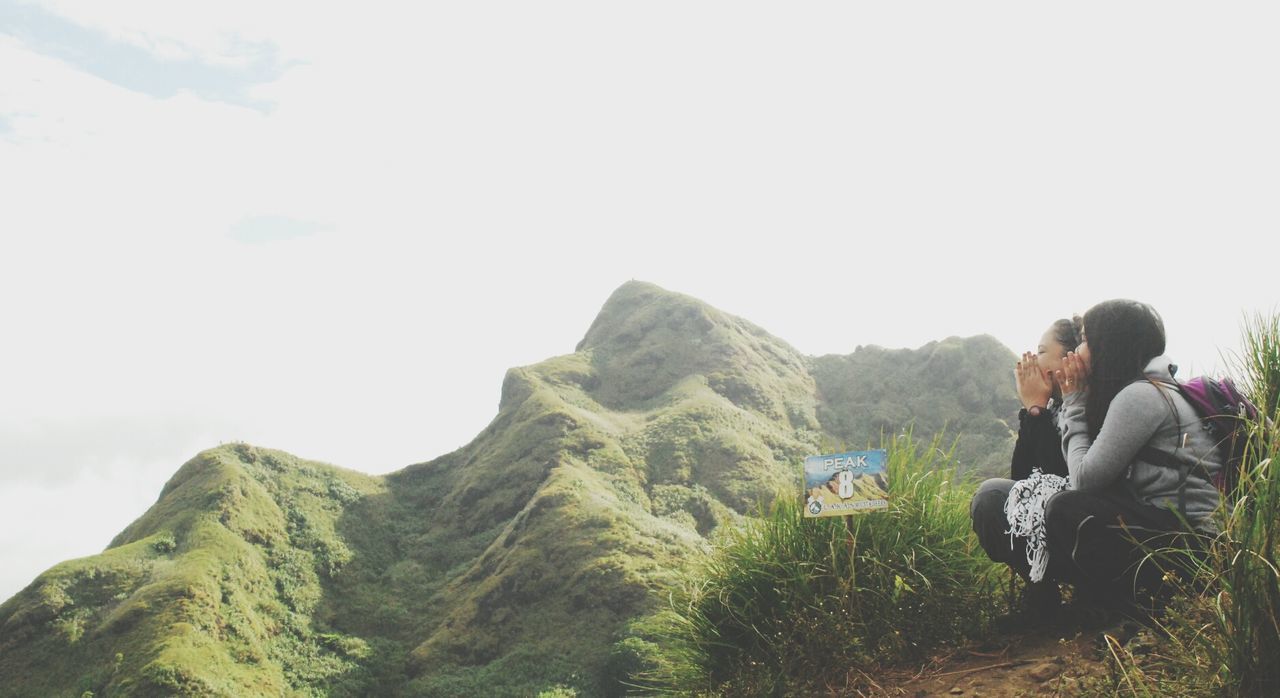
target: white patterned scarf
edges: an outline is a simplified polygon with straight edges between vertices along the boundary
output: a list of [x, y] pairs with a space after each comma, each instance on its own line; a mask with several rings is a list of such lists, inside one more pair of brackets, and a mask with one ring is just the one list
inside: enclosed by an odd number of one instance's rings
[[1010, 528], [1008, 532], [1011, 537], [1016, 536], [1027, 539], [1027, 559], [1030, 566], [1030, 580], [1037, 583], [1043, 579], [1048, 564], [1048, 551], [1046, 546], [1044, 521], [1045, 507], [1050, 496], [1069, 488], [1069, 478], [1043, 473], [1036, 467], [1028, 479], [1015, 482], [1005, 503], [1005, 512]]

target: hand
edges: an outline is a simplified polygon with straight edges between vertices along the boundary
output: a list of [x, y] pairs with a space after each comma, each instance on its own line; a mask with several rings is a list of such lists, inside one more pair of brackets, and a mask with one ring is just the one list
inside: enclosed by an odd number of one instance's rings
[[1074, 352], [1068, 352], [1063, 361], [1062, 368], [1057, 373], [1057, 378], [1064, 396], [1083, 391], [1087, 386], [1089, 367], [1082, 357]]
[[1015, 381], [1019, 397], [1024, 408], [1029, 408], [1033, 406], [1046, 407], [1052, 395], [1052, 382], [1048, 372], [1040, 368], [1038, 364], [1038, 357], [1034, 354], [1028, 352], [1023, 354], [1015, 369]]

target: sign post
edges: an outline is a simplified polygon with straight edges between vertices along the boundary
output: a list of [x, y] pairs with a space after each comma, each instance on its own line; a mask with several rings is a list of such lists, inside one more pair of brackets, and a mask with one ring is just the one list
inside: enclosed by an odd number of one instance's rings
[[856, 540], [850, 514], [888, 510], [887, 450], [878, 449], [806, 457], [804, 464], [804, 518], [843, 516], [849, 544], [849, 558], [851, 569], [856, 557]]

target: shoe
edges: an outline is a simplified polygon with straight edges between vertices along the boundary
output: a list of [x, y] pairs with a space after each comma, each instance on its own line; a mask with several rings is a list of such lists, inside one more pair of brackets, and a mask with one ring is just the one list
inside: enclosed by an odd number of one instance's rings
[[1060, 609], [1062, 600], [1060, 588], [1056, 582], [1042, 581], [1043, 582], [1028, 583], [1024, 588], [1022, 597], [1024, 605], [1031, 611], [1045, 615], [1056, 615]]
[[1027, 583], [1024, 587], [1017, 606], [1013, 611], [994, 618], [993, 625], [998, 631], [1004, 633], [1041, 629], [1055, 625], [1059, 622], [1061, 614], [1061, 594], [1057, 583], [1044, 581], [1036, 583]]

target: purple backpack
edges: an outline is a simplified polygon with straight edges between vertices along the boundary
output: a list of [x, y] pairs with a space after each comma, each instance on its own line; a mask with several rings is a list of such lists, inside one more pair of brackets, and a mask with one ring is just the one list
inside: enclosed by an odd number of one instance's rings
[[[1183, 382], [1160, 382], [1175, 388], [1189, 402], [1201, 419], [1202, 427], [1209, 432], [1221, 456], [1222, 468], [1213, 473], [1207, 473], [1202, 467], [1197, 474], [1213, 483], [1225, 497], [1234, 498], [1239, 481], [1240, 471], [1248, 449], [1251, 423], [1256, 423], [1260, 413], [1254, 404], [1239, 391], [1229, 378], [1216, 379], [1201, 375]], [[1167, 452], [1147, 446], [1141, 455], [1148, 461], [1181, 469], [1186, 464], [1181, 464]]]

